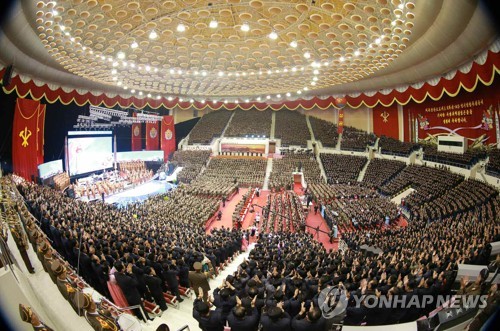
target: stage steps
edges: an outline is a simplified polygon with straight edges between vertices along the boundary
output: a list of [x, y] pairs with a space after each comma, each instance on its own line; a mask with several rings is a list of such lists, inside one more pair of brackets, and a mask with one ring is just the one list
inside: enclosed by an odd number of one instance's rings
[[229, 119], [224, 129], [221, 134], [221, 138], [223, 138], [227, 129], [229, 126], [236, 112], [237, 111], [233, 111], [230, 118]]
[[314, 143], [316, 141], [312, 127], [310, 122], [310, 118], [309, 115], [306, 115], [306, 122], [309, 129], [310, 134], [311, 138], [311, 139]]
[[276, 113], [274, 110], [272, 114], [272, 119], [270, 135], [270, 139], [275, 139], [275, 133], [276, 117]]
[[268, 190], [270, 176], [272, 171], [273, 165], [273, 158], [268, 158], [267, 162], [266, 173], [265, 179], [263, 185], [263, 190]]
[[360, 172], [357, 180], [358, 182], [362, 182], [364, 177], [366, 173], [367, 168], [369, 164], [371, 161], [369, 158], [367, 163], [366, 161], [366, 163]]

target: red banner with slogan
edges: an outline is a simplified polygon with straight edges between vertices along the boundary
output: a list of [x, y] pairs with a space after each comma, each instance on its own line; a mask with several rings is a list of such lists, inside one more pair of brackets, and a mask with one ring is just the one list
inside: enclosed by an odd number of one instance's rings
[[343, 109], [339, 109], [338, 112], [338, 126], [337, 124], [338, 130], [338, 134], [342, 134], [343, 133], [344, 119], [344, 111]]
[[175, 133], [174, 120], [173, 116], [164, 115], [162, 120], [161, 127], [161, 148], [164, 152], [164, 160], [167, 160], [170, 153], [174, 152], [176, 147]]
[[[132, 123], [131, 140], [131, 151], [139, 151], [142, 149], [142, 145], [141, 130], [142, 123], [134, 123], [133, 125]], [[136, 113], [134, 113], [133, 116], [136, 117]]]
[[156, 122], [152, 123], [148, 122], [147, 124], [146, 122], [146, 150], [159, 150], [159, 136], [158, 123], [160, 122]]
[[42, 163], [44, 155], [43, 151], [44, 145], [44, 126], [46, 106], [37, 101], [28, 99], [17, 98], [13, 124], [12, 141], [13, 172], [30, 181], [38, 176], [38, 165]]

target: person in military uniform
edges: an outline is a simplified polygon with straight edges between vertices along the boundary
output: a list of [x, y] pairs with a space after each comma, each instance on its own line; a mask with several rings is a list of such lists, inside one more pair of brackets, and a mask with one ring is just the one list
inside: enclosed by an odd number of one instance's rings
[[67, 271], [65, 265], [59, 260], [57, 259], [52, 262], [51, 267], [51, 272], [57, 276], [56, 280], [56, 284], [59, 290], [65, 299], [70, 302], [73, 308], [80, 316], [83, 315], [83, 310], [78, 308], [78, 306], [74, 305], [73, 299], [77, 291], [76, 287], [69, 282], [67, 278]]
[[208, 279], [212, 274], [208, 272], [202, 273], [202, 262], [195, 262], [193, 266], [194, 270], [189, 272], [189, 280], [191, 287], [195, 293], [199, 293], [199, 288], [203, 289], [204, 296], [203, 297], [204, 302], [208, 302], [208, 292], [210, 291], [210, 287]]
[[103, 316], [97, 311], [95, 303], [92, 299], [90, 295], [82, 292], [77, 292], [73, 298], [73, 305], [84, 309], [84, 315], [87, 320], [94, 330], [99, 331], [118, 331], [119, 329], [117, 325], [113, 321], [108, 318]]
[[28, 255], [27, 250], [29, 249], [29, 245], [26, 236], [23, 231], [23, 230], [19, 224], [16, 224], [11, 228], [11, 232], [13, 236], [13, 238], [19, 251], [23, 261], [29, 273], [34, 274], [35, 272]]
[[44, 241], [40, 247], [40, 251], [43, 255], [42, 259], [41, 261], [44, 268], [49, 275], [53, 282], [56, 283], [57, 276], [54, 273], [51, 269], [51, 265], [54, 260], [53, 257], [53, 251], [50, 245], [47, 241]]
[[38, 331], [53, 331], [53, 329], [47, 326], [43, 323], [40, 320], [36, 313], [33, 312], [29, 306], [26, 306], [22, 304], [19, 304], [19, 311], [22, 322], [23, 321], [31, 324], [33, 328], [33, 330]]

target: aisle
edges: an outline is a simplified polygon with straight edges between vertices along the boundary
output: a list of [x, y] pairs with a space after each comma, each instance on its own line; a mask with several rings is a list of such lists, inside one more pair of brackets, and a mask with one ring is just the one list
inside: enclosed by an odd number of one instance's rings
[[213, 221], [206, 231], [208, 233], [215, 228], [219, 228], [223, 227], [228, 228], [232, 228], [233, 224], [232, 223], [232, 216], [236, 206], [241, 199], [244, 194], [248, 191], [248, 188], [240, 188], [239, 193], [232, 197], [232, 199], [226, 202], [225, 207], [222, 207], [222, 201], [220, 204], [220, 208], [218, 209], [222, 211], [222, 216], [221, 221], [216, 221], [218, 220]]
[[314, 211], [314, 201], [310, 206], [308, 215], [306, 219], [306, 225], [314, 228], [312, 229], [306, 226], [306, 231], [313, 234], [315, 239], [323, 243], [324, 247], [328, 250], [331, 249], [338, 250], [338, 243], [331, 244], [329, 241], [330, 239], [328, 235], [319, 231], [317, 236], [315, 229], [319, 226], [319, 229], [328, 233], [330, 233], [330, 230], [327, 225], [326, 222], [321, 215], [319, 211], [315, 216]]

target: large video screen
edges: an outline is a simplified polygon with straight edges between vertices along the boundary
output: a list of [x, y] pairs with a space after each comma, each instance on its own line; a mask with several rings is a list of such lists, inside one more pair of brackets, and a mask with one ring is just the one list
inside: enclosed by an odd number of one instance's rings
[[104, 131], [100, 132], [96, 131], [77, 131], [68, 133], [68, 155], [69, 175], [72, 176], [111, 168], [113, 165], [112, 131]]
[[59, 173], [63, 172], [63, 163], [61, 159], [53, 161], [49, 162], [48, 162], [38, 165], [39, 175], [40, 179], [45, 179], [55, 175]]

